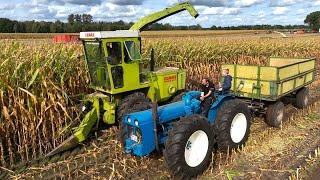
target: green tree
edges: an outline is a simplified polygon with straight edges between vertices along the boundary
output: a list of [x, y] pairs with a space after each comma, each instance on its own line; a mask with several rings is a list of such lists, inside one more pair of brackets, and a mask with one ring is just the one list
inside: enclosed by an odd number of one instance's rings
[[304, 23], [310, 24], [309, 25], [311, 28], [312, 29], [316, 31], [318, 31], [320, 27], [320, 11], [315, 11], [317, 12], [313, 12], [308, 15], [307, 16], [305, 20], [304, 19]]
[[75, 15], [74, 14], [70, 14], [68, 17], [68, 22], [69, 24], [73, 24], [75, 19]]
[[82, 14], [82, 22], [88, 24], [93, 22], [93, 17], [89, 14]]

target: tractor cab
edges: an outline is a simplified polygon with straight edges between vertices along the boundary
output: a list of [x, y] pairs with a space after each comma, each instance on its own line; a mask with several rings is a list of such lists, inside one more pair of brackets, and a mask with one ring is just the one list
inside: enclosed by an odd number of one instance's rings
[[142, 71], [141, 68], [141, 52], [139, 31], [129, 30], [122, 30], [118, 31], [87, 32], [80, 32], [80, 37], [83, 42], [87, 65], [89, 71], [92, 88], [100, 91], [112, 94], [116, 94], [143, 88], [149, 86], [149, 81], [141, 76]]

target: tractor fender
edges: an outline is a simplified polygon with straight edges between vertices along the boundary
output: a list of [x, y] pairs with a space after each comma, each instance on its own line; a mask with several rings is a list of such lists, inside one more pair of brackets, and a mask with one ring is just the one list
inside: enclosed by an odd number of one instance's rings
[[224, 102], [232, 99], [236, 99], [235, 98], [233, 95], [229, 94], [224, 94], [222, 95], [218, 95], [216, 98], [216, 99], [211, 106], [211, 107], [208, 114], [208, 120], [210, 124], [213, 124], [215, 121], [217, 117], [218, 111]]

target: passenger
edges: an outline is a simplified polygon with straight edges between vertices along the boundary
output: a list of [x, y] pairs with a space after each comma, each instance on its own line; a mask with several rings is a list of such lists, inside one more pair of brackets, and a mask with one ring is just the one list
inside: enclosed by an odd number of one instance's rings
[[215, 89], [214, 84], [211, 82], [210, 82], [208, 78], [203, 78], [201, 82], [201, 89], [202, 91], [200, 99], [201, 101], [202, 111], [202, 115], [206, 117], [207, 116], [212, 103], [214, 99], [214, 95]]
[[229, 69], [223, 69], [222, 73], [222, 77], [220, 82], [219, 83], [219, 91], [223, 93], [221, 94], [226, 94], [230, 92], [231, 87], [232, 83], [232, 77], [233, 76], [229, 75]]

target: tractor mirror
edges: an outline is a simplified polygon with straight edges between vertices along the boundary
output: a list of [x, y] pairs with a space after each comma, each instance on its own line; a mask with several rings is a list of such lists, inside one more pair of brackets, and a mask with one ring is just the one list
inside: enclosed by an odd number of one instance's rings
[[151, 51], [151, 55], [150, 64], [150, 71], [154, 71], [155, 64], [154, 55], [154, 50], [152, 47]]

